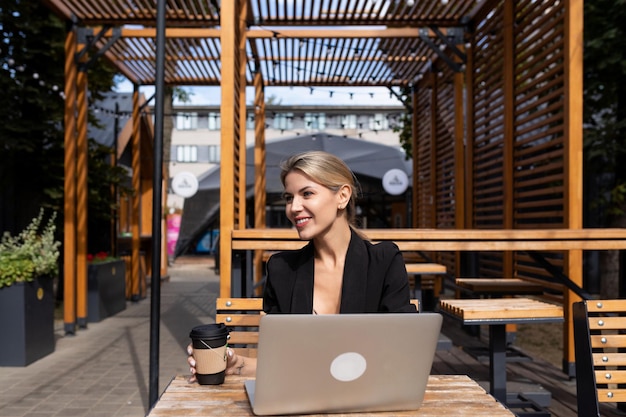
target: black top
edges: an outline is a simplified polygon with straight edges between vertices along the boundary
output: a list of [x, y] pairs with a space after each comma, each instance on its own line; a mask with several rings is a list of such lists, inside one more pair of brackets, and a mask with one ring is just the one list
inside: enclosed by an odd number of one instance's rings
[[[416, 307], [410, 303], [410, 291], [405, 264], [397, 245], [392, 242], [383, 242], [376, 244], [363, 240], [353, 230], [345, 261], [341, 299], [340, 313], [384, 313], [417, 312]], [[300, 250], [278, 252], [271, 257], [267, 264], [267, 279], [264, 292], [263, 310], [267, 313], [311, 314], [313, 309], [314, 265], [314, 243], [311, 242]]]

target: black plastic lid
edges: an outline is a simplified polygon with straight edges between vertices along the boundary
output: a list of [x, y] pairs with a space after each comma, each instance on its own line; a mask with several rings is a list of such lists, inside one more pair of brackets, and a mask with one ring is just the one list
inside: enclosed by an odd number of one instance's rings
[[195, 339], [214, 339], [227, 338], [229, 332], [227, 328], [224, 323], [213, 323], [211, 324], [201, 325], [193, 328], [190, 333], [190, 338]]

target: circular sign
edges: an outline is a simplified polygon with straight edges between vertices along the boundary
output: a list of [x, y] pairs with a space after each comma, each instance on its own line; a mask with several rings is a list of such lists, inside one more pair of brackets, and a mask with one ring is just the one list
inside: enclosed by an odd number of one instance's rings
[[389, 169], [384, 175], [382, 179], [383, 187], [386, 192], [392, 195], [399, 195], [405, 192], [409, 184], [409, 180], [407, 174], [403, 171], [399, 169]]
[[197, 192], [198, 188], [198, 181], [195, 175], [189, 172], [180, 172], [173, 177], [172, 182], [172, 188], [175, 193], [180, 196], [186, 198], [192, 197]]

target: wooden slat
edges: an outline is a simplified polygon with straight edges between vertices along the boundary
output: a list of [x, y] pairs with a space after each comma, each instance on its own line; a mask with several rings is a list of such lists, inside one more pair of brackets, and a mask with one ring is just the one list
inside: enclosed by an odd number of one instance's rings
[[594, 348], [626, 348], [626, 335], [616, 335], [618, 334], [610, 335], [605, 334], [601, 335], [591, 335], [591, 346]]
[[220, 313], [216, 314], [216, 322], [220, 323], [224, 323], [229, 326], [258, 326], [260, 319], [260, 312], [256, 312], [256, 314], [247, 314], [225, 313]]
[[596, 382], [599, 384], [609, 384], [626, 383], [626, 370], [596, 370], [595, 372]]
[[589, 324], [590, 330], [615, 330], [626, 329], [626, 317], [589, 317]]
[[626, 312], [626, 299], [615, 299], [611, 300], [596, 300], [590, 301], [586, 303], [588, 312], [591, 313], [596, 313], [603, 312], [607, 313], [618, 312]]
[[626, 366], [626, 353], [611, 353], [603, 352], [601, 353], [594, 353], [592, 354], [594, 366], [598, 367], [599, 366], [603, 367], [608, 366]]
[[226, 297], [222, 298], [217, 298], [216, 303], [216, 310], [251, 310], [262, 311], [262, 298], [233, 298]]
[[457, 278], [455, 282], [458, 286], [465, 288], [478, 293], [491, 293], [524, 294], [535, 293], [539, 294], [543, 292], [543, 286], [520, 278]]
[[412, 274], [445, 274], [447, 270], [446, 266], [444, 265], [433, 263], [407, 263], [406, 266], [407, 273]]
[[626, 402], [626, 389], [598, 389], [598, 402]]

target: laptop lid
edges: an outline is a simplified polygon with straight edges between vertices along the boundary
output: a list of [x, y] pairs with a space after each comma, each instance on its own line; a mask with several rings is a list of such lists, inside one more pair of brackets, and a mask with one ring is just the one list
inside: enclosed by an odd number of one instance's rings
[[256, 381], [247, 381], [246, 387], [253, 411], [256, 415], [411, 410], [421, 407], [437, 344], [443, 318], [437, 313], [404, 314], [282, 315], [264, 315], [260, 321]]

